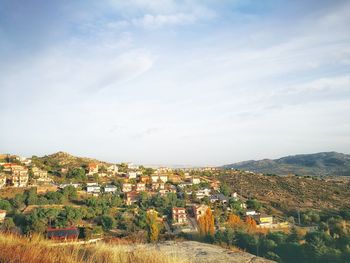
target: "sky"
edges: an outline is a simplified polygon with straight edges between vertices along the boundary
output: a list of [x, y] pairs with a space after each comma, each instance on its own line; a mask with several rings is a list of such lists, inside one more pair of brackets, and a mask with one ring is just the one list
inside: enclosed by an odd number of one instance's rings
[[292, 154], [331, 151], [350, 153], [350, 1], [326, 0], [291, 1], [273, 0], [101, 0], [0, 0], [0, 152], [25, 156], [50, 154], [59, 151], [114, 162], [126, 161], [141, 164], [186, 165], [219, 165], [252, 159], [275, 158]]

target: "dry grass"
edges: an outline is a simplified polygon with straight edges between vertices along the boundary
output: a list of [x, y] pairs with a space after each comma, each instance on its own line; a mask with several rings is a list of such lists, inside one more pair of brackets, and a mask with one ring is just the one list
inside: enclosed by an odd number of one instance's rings
[[122, 247], [103, 243], [99, 244], [84, 246], [79, 245], [61, 246], [57, 246], [56, 244], [46, 240], [39, 236], [35, 236], [30, 239], [28, 238], [4, 234], [0, 233], [0, 262], [33, 263], [84, 263], [98, 263], [108, 262], [133, 263], [184, 263], [186, 261], [164, 255], [159, 252], [152, 249], [127, 251]]

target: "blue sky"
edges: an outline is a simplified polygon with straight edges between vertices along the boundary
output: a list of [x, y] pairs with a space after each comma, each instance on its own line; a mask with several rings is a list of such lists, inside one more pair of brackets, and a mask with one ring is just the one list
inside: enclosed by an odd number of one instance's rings
[[0, 117], [0, 152], [16, 153], [25, 156], [49, 154], [61, 150], [77, 155], [93, 157], [115, 162], [123, 161], [150, 164], [217, 165], [250, 159], [273, 158], [290, 154], [332, 151], [350, 153], [350, 1], [288, 1], [194, 0], [190, 1], [158, 0], [151, 1], [137, 0], [122, 1], [116, 0], [85, 1], [0, 0]]

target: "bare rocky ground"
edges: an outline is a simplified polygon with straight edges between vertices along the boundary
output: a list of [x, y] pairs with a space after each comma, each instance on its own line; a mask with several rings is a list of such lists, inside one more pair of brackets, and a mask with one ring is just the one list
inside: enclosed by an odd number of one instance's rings
[[131, 245], [133, 246], [126, 245], [126, 250], [150, 249], [154, 249], [158, 251], [163, 254], [183, 260], [185, 259], [189, 262], [198, 263], [269, 263], [274, 262], [245, 252], [235, 251], [230, 250], [222, 248], [223, 247], [192, 241], [185, 241], [181, 242], [168, 241], [152, 245], [153, 244], [147, 244]]

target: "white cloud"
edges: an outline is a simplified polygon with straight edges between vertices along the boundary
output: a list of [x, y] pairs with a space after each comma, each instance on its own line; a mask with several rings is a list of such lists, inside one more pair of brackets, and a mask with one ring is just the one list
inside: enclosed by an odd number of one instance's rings
[[320, 78], [315, 80], [308, 83], [304, 83], [300, 85], [297, 85], [288, 89], [291, 92], [306, 93], [321, 92], [342, 91], [349, 91], [350, 85], [350, 75], [346, 75], [344, 76], [329, 78]]
[[[239, 23], [226, 12], [228, 21], [220, 20], [222, 14], [202, 7], [203, 1], [184, 1], [184, 6], [178, 1], [135, 1], [112, 1], [116, 9], [108, 9], [106, 17], [95, 14], [91, 20], [88, 13], [84, 16], [88, 22], [82, 23], [79, 33], [59, 43], [53, 43], [27, 58], [14, 59], [2, 70], [0, 88], [3, 100], [0, 106], [3, 119], [0, 128], [6, 141], [1, 143], [1, 148], [12, 152], [23, 149], [30, 153], [45, 154], [55, 150], [64, 150], [83, 155], [89, 155], [114, 161], [129, 160], [144, 163], [157, 163], [218, 164], [251, 158], [266, 157], [294, 152], [325, 150], [329, 147], [346, 150], [350, 128], [348, 115], [350, 95], [349, 62], [350, 57], [349, 30], [343, 13], [333, 9], [331, 18], [314, 17], [298, 17], [298, 21], [288, 26], [280, 17], [258, 21], [258, 17], [248, 21], [249, 25]], [[7, 125], [15, 117], [16, 121], [11, 125]], [[180, 26], [175, 30], [170, 30], [172, 26]], [[190, 30], [196, 30], [194, 35], [189, 34]]]
[[[51, 102], [55, 100], [60, 100], [66, 97], [69, 101], [76, 97], [88, 96], [88, 94], [110, 88], [117, 88], [134, 79], [152, 68], [155, 57], [147, 50], [135, 48], [119, 49], [103, 44], [103, 49], [98, 46], [86, 48], [85, 46], [75, 43], [73, 50], [64, 45], [50, 49], [37, 56], [18, 63], [15, 67], [16, 71], [11, 71], [4, 75], [0, 79], [1, 85], [0, 89], [5, 92], [3, 97], [6, 102], [2, 106], [9, 105], [14, 97], [19, 101], [24, 102], [30, 100], [41, 100], [38, 105], [48, 103], [47, 97], [50, 97]], [[30, 93], [22, 93], [23, 89], [30, 90]]]
[[132, 21], [134, 25], [138, 26], [142, 26], [148, 28], [155, 28], [168, 25], [182, 25], [192, 23], [197, 19], [193, 14], [189, 14], [177, 13], [178, 14], [164, 15], [156, 15], [146, 14], [140, 19], [133, 19]]

